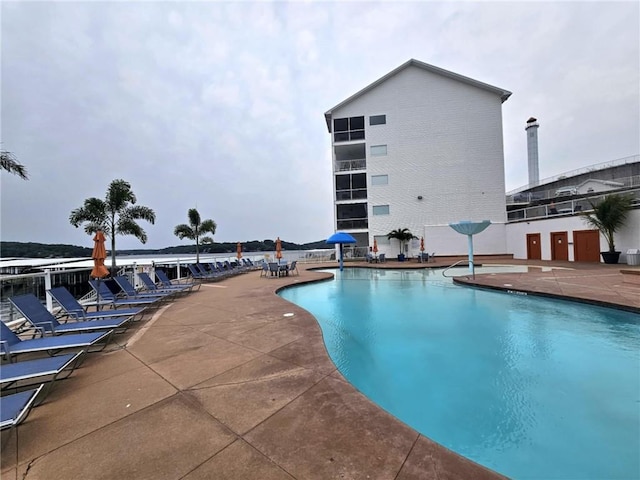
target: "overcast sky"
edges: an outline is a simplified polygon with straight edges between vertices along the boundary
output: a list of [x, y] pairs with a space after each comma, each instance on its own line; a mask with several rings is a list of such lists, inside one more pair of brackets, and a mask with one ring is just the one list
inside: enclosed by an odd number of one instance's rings
[[257, 2], [1, 2], [1, 116], [2, 150], [11, 151], [29, 169], [30, 181], [1, 173], [1, 240], [93, 245], [89, 236], [68, 224], [69, 213], [90, 197], [104, 198], [108, 184], [118, 177], [130, 182], [140, 204], [156, 210], [156, 225], [141, 222], [150, 239], [145, 247], [133, 237], [117, 237], [117, 248], [158, 248], [189, 243], [172, 235], [175, 225], [187, 222], [187, 209], [197, 207], [203, 219], [211, 218], [219, 225], [214, 239], [219, 242], [275, 239], [303, 243], [327, 238], [333, 231], [330, 140], [323, 113], [411, 58], [514, 92], [503, 105], [506, 190], [527, 184], [526, 121], [531, 115], [539, 119], [540, 178], [640, 153], [640, 14], [638, 2], [454, 2]]

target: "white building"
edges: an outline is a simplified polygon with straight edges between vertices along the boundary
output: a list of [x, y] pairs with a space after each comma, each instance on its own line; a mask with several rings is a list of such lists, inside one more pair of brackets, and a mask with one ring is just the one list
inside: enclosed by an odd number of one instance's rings
[[[348, 232], [356, 238], [359, 246], [372, 246], [375, 237], [380, 252], [392, 257], [399, 253], [399, 243], [387, 240], [387, 233], [395, 229], [407, 228], [418, 237], [425, 237], [425, 251], [439, 255], [458, 255], [467, 253], [467, 239], [450, 228], [447, 224], [464, 220], [490, 220], [493, 224], [473, 241], [477, 254], [507, 254], [502, 112], [502, 103], [510, 97], [511, 92], [412, 59], [324, 113], [328, 129], [332, 136], [335, 230]], [[409, 243], [406, 253], [411, 256], [419, 253], [419, 240]]]

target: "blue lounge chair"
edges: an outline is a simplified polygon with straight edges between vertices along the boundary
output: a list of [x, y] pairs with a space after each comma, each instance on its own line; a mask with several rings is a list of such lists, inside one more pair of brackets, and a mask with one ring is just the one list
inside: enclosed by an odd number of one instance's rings
[[145, 311], [144, 307], [132, 308], [124, 309], [126, 308], [107, 310], [103, 310], [88, 312], [68, 290], [64, 287], [57, 287], [46, 291], [61, 307], [67, 316], [79, 320], [89, 320], [102, 319], [120, 316], [130, 316], [134, 318], [140, 314], [140, 319]]
[[7, 326], [4, 322], [0, 321], [0, 354], [6, 359], [11, 361], [15, 355], [26, 353], [42, 352], [46, 352], [50, 355], [54, 355], [63, 350], [70, 349], [74, 349], [78, 350], [83, 349], [88, 352], [99, 351], [104, 349], [113, 335], [113, 331], [87, 333], [45, 337], [23, 340]]
[[35, 383], [44, 385], [42, 394], [39, 397], [38, 403], [41, 403], [53, 386], [55, 381], [67, 378], [80, 364], [84, 358], [85, 352], [82, 350], [79, 352], [12, 363], [3, 364], [0, 370], [0, 385], [3, 392], [14, 389], [18, 390]]
[[183, 286], [187, 287], [191, 290], [196, 287], [199, 289], [201, 285], [200, 283], [191, 283], [193, 282], [185, 283], [182, 282], [174, 283], [171, 281], [163, 270], [155, 269], [155, 274], [158, 279], [162, 285], [164, 287]]
[[43, 387], [42, 385], [36, 389], [29, 390], [6, 396], [0, 398], [0, 430], [14, 427], [20, 424], [27, 416], [33, 406]]
[[96, 292], [105, 305], [109, 305], [116, 309], [120, 306], [139, 306], [156, 307], [160, 304], [157, 301], [157, 297], [153, 297], [141, 299], [126, 298], [122, 299], [117, 297], [104, 282], [99, 282], [93, 279], [88, 281], [92, 287]]
[[184, 294], [189, 292], [191, 288], [183, 286], [172, 286], [168, 287], [160, 286], [156, 285], [148, 274], [144, 272], [138, 273], [138, 278], [145, 284], [146, 291], [154, 293], [164, 293], [177, 295], [178, 294]]
[[9, 298], [10, 302], [24, 317], [33, 327], [42, 329], [46, 333], [56, 335], [70, 333], [75, 333], [110, 330], [125, 331], [132, 316], [122, 316], [96, 320], [72, 322], [61, 324], [32, 293]]
[[129, 281], [127, 277], [121, 275], [113, 277], [116, 282], [123, 292], [128, 299], [153, 299], [157, 301], [164, 299], [169, 296], [173, 295], [173, 293], [169, 293], [141, 292], [137, 291], [133, 285]]
[[196, 264], [188, 264], [187, 266], [193, 278], [202, 281], [213, 280], [221, 277], [220, 275], [211, 273], [204, 273], [199, 269], [197, 268]]

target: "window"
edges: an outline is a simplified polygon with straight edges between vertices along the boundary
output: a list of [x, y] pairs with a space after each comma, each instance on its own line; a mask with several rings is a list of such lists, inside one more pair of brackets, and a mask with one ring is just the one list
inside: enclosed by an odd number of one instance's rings
[[361, 174], [336, 175], [336, 201], [347, 200], [367, 199], [366, 174], [362, 173]]
[[372, 186], [377, 185], [387, 185], [388, 183], [388, 175], [372, 175], [371, 178], [371, 184]]
[[371, 156], [383, 156], [387, 155], [387, 145], [372, 145], [370, 148], [370, 152]]
[[374, 238], [376, 242], [379, 246], [382, 245], [390, 245], [390, 239], [385, 235], [380, 235], [382, 236], [376, 235]]
[[377, 125], [386, 124], [386, 115], [375, 115], [369, 117], [370, 123], [370, 125]]
[[357, 204], [346, 204], [336, 205], [337, 223], [337, 230], [345, 229], [366, 228], [368, 227], [367, 211], [367, 203], [359, 203]]
[[373, 215], [388, 215], [389, 213], [389, 205], [381, 205], [377, 206], [372, 206], [372, 211]]
[[364, 116], [356, 117], [334, 119], [334, 142], [337, 142], [353, 140], [361, 140], [365, 138], [364, 123]]

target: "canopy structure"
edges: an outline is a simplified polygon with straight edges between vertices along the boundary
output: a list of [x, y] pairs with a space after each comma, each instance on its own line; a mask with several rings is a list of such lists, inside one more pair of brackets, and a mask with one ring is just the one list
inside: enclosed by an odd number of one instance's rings
[[336, 232], [327, 239], [326, 242], [328, 244], [339, 244], [339, 267], [341, 272], [343, 269], [343, 244], [351, 244], [356, 243], [356, 239], [350, 235], [344, 232]]
[[491, 223], [489, 220], [478, 221], [480, 222], [466, 221], [460, 221], [456, 223], [450, 223], [449, 226], [459, 233], [467, 235], [468, 239], [468, 256], [469, 270], [473, 277], [475, 277], [475, 272], [473, 258], [473, 235], [480, 233], [486, 229]]

